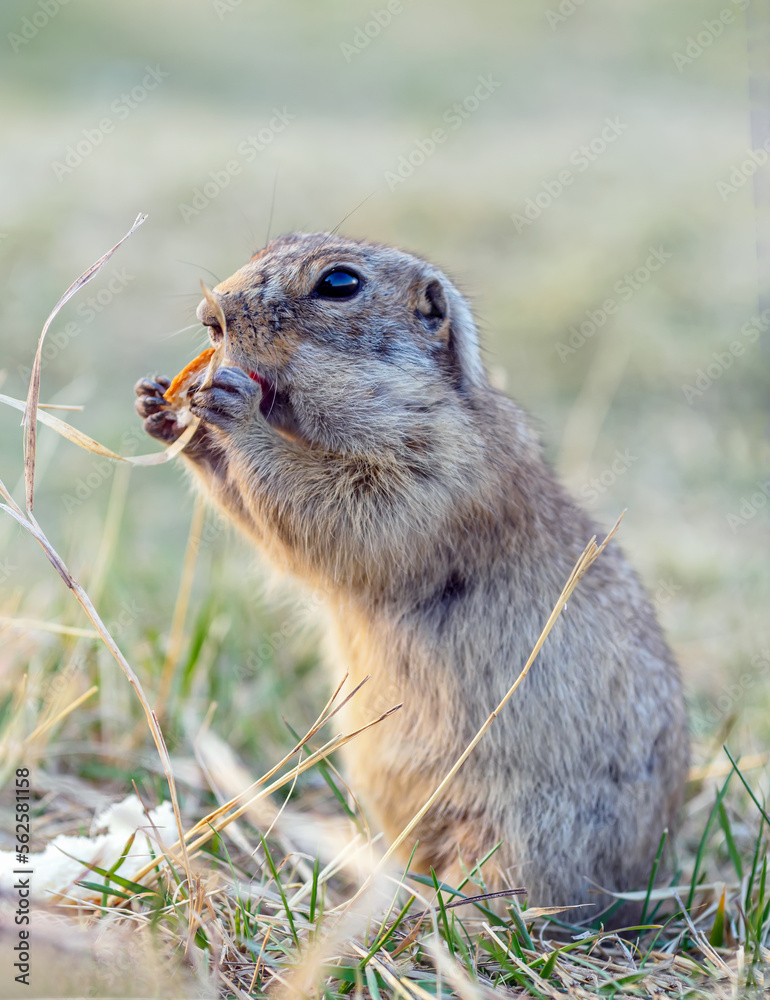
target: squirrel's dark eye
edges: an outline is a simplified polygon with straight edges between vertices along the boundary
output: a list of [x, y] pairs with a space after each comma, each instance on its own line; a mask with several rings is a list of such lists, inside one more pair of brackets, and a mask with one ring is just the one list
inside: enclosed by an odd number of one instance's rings
[[315, 291], [318, 296], [329, 298], [350, 298], [358, 292], [361, 282], [357, 275], [345, 269], [336, 269], [327, 274], [318, 284]]

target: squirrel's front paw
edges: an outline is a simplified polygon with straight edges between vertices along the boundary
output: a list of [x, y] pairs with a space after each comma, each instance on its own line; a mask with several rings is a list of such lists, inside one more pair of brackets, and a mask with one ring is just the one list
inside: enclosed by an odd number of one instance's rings
[[167, 444], [173, 443], [183, 432], [184, 427], [177, 423], [176, 416], [163, 396], [170, 384], [170, 380], [159, 376], [154, 379], [140, 379], [135, 386], [136, 399], [135, 406], [139, 415], [143, 420], [144, 430], [153, 437]]
[[233, 367], [221, 367], [214, 374], [211, 385], [207, 388], [196, 391], [190, 401], [191, 411], [204, 421], [227, 431], [233, 430], [234, 426], [248, 419], [257, 412], [261, 396], [261, 390], [258, 384], [239, 368]]

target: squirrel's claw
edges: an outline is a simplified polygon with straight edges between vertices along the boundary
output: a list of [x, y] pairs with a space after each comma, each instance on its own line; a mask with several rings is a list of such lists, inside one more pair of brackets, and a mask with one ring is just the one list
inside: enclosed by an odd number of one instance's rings
[[[161, 410], [146, 416], [143, 422], [144, 430], [151, 436], [167, 444], [171, 444], [179, 438], [185, 429], [179, 425], [173, 412], [168, 410]], [[141, 401], [137, 400], [137, 410]]]
[[261, 398], [260, 386], [242, 370], [234, 367], [221, 367], [215, 373], [210, 386], [196, 391], [190, 401], [190, 407], [193, 413], [204, 421], [229, 431], [236, 424], [248, 418], [255, 410]]

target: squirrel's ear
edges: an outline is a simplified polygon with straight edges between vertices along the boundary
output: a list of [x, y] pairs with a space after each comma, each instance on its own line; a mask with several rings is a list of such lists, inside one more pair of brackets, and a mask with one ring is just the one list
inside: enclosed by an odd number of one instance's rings
[[416, 307], [422, 318], [427, 328], [434, 332], [438, 332], [446, 320], [448, 311], [446, 297], [440, 282], [434, 277], [422, 283], [418, 291]]
[[480, 356], [477, 333], [471, 312], [467, 302], [448, 279], [441, 280], [435, 273], [423, 278], [417, 289], [416, 310], [423, 322], [435, 341], [444, 345], [449, 363], [459, 382], [477, 384], [485, 378]]

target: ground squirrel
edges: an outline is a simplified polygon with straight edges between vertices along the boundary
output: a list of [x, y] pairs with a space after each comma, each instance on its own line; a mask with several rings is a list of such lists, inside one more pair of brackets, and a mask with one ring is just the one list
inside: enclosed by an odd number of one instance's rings
[[[274, 240], [214, 290], [228, 325], [226, 357], [209, 388], [191, 390], [190, 406], [203, 422], [183, 454], [206, 492], [275, 563], [328, 595], [331, 669], [371, 680], [351, 703], [348, 722], [363, 724], [397, 703], [402, 709], [348, 746], [347, 766], [353, 788], [387, 836], [395, 837], [433, 791], [519, 673], [580, 553], [597, 528], [555, 480], [524, 411], [487, 381], [470, 307], [439, 269], [401, 250], [329, 234], [291, 234]], [[612, 543], [583, 579], [520, 688], [416, 832], [418, 845], [412, 868], [453, 876], [503, 841], [491, 862], [494, 887], [524, 885], [537, 905], [597, 901], [591, 889], [628, 890], [646, 885], [663, 829], [673, 823], [684, 789], [688, 744], [679, 674], [642, 586], [617, 546]], [[168, 379], [138, 382], [137, 408], [150, 435], [169, 443], [182, 432], [164, 397]], [[215, 344], [224, 336], [211, 306], [204, 300], [197, 312]]]

